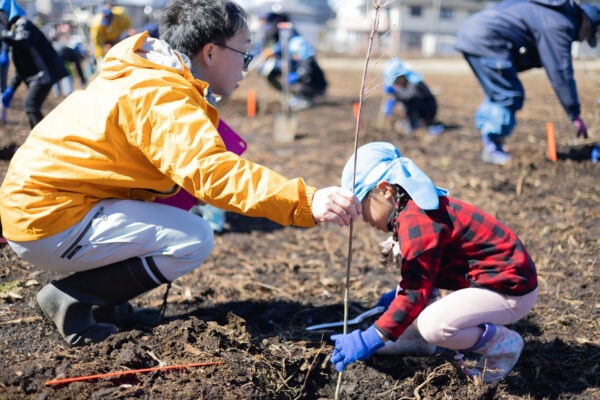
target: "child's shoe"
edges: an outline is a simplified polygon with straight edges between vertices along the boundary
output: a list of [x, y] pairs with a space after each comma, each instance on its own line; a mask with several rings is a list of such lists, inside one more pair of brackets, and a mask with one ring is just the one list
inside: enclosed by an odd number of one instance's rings
[[414, 130], [410, 123], [407, 119], [401, 119], [396, 122], [394, 126], [395, 130], [402, 133], [403, 135], [408, 136], [412, 135]]
[[312, 107], [313, 103], [311, 100], [306, 98], [302, 96], [294, 96], [289, 99], [288, 104], [288, 105], [292, 111], [298, 111], [305, 110], [311, 107]]
[[221, 233], [223, 232], [226, 219], [226, 212], [223, 210], [208, 204], [201, 205], [197, 205], [192, 208], [191, 211], [193, 213], [200, 216], [208, 222], [214, 232]]
[[432, 136], [438, 136], [445, 130], [445, 126], [443, 124], [439, 123], [437, 124], [429, 125], [427, 129], [428, 133]]
[[503, 149], [503, 143], [499, 140], [493, 140], [487, 135], [483, 135], [482, 140], [483, 148], [481, 157], [484, 162], [493, 164], [498, 165], [504, 165], [508, 163], [511, 159], [510, 154]]
[[485, 330], [479, 341], [470, 349], [464, 350], [483, 355], [475, 367], [465, 369], [465, 373], [470, 376], [475, 376], [480, 378], [486, 383], [500, 381], [506, 377], [516, 364], [524, 346], [524, 341], [518, 333], [503, 326], [498, 326], [491, 324], [484, 324]]

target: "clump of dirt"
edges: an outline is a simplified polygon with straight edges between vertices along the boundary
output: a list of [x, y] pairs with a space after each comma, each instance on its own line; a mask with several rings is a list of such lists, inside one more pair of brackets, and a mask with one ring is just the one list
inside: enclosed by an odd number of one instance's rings
[[[327, 225], [306, 229], [279, 226], [266, 220], [228, 213], [226, 231], [216, 237], [215, 250], [205, 264], [172, 284], [165, 321], [157, 326], [126, 329], [99, 344], [70, 349], [36, 306], [34, 293], [57, 275], [19, 260], [7, 245], [0, 248], [0, 397], [10, 399], [128, 399], [133, 398], [156, 399], [334, 399], [338, 376], [329, 359], [332, 348], [329, 336], [340, 331], [306, 332], [307, 325], [343, 319], [343, 299], [349, 243], [349, 230]], [[504, 168], [480, 163], [479, 138], [471, 120], [483, 94], [465, 64], [465, 69], [434, 69], [425, 73], [425, 80], [438, 96], [440, 119], [449, 128], [437, 138], [419, 130], [409, 137], [377, 123], [382, 99], [377, 89], [363, 103], [359, 143], [378, 140], [392, 141], [429, 174], [437, 185], [449, 189], [452, 195], [493, 213], [518, 233], [539, 269], [539, 300], [531, 314], [513, 326], [527, 342], [517, 367], [503, 382], [489, 385], [471, 381], [460, 373], [453, 353], [441, 349], [433, 356], [376, 357], [350, 365], [341, 377], [341, 397], [354, 399], [600, 399], [599, 286], [600, 223], [599, 164], [592, 163], [580, 143], [571, 143], [574, 133], [541, 70], [522, 75], [528, 98], [515, 133], [507, 142], [514, 161]], [[281, 143], [273, 141], [273, 117], [279, 109], [278, 97], [257, 74], [250, 74], [233, 97], [223, 101], [220, 107], [223, 118], [250, 143], [245, 157], [267, 165], [288, 177], [301, 176], [310, 184], [321, 187], [338, 184], [341, 169], [353, 150], [355, 128], [352, 105], [357, 101], [362, 70], [350, 61], [345, 71], [324, 67], [331, 85], [329, 94], [317, 107], [297, 113], [299, 128], [294, 142]], [[386, 237], [360, 221], [354, 227], [350, 288], [350, 317], [373, 306], [381, 294], [396, 286], [397, 272], [383, 268], [377, 261], [377, 244]], [[599, 139], [597, 70], [579, 71], [580, 82], [592, 82], [591, 87], [580, 87], [583, 116], [590, 128], [592, 140]], [[6, 125], [1, 127], [0, 147], [23, 141], [28, 132], [27, 121], [20, 107], [23, 93], [18, 91]], [[50, 386], [44, 383], [55, 379], [207, 362], [218, 364], [130, 374]], [[545, 122], [555, 122], [560, 160], [551, 163], [546, 157]], [[158, 288], [134, 300], [138, 306], [159, 307], [165, 290]], [[250, 87], [259, 93], [258, 115], [246, 118], [246, 93]], [[45, 106], [48, 112], [60, 99], [49, 98]], [[8, 161], [0, 161], [0, 176], [4, 175]], [[375, 71], [366, 82], [381, 81]]]

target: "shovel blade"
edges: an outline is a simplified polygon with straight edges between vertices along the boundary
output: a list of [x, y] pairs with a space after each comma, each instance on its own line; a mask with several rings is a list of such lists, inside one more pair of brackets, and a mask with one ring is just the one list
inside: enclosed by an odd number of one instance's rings
[[290, 113], [281, 112], [275, 116], [274, 125], [274, 140], [277, 142], [293, 142], [295, 138], [296, 133], [298, 124], [296, 116]]

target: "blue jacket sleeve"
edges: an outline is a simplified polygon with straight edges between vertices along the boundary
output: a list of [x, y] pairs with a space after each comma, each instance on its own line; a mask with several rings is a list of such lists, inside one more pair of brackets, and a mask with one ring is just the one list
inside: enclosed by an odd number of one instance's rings
[[572, 30], [547, 30], [540, 32], [538, 40], [538, 48], [540, 59], [557, 97], [571, 121], [580, 114], [580, 107], [574, 74], [571, 50], [573, 39], [572, 35], [577, 34]]

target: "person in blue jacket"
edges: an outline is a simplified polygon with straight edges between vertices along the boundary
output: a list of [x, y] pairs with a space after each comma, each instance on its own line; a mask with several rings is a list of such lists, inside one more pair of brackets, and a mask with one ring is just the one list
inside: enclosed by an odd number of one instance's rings
[[586, 125], [581, 117], [571, 52], [571, 44], [576, 41], [587, 41], [592, 48], [596, 45], [596, 35], [600, 21], [600, 9], [590, 4], [579, 4], [570, 0], [506, 0], [474, 14], [467, 19], [458, 32], [455, 48], [463, 54], [477, 78], [486, 96], [475, 114], [475, 125], [481, 131], [483, 146], [482, 161], [500, 165], [510, 162], [510, 156], [503, 146], [505, 140], [512, 132], [516, 124], [516, 112], [522, 108], [525, 97], [524, 88], [518, 77], [519, 72], [540, 67], [544, 68], [557, 97], [577, 131], [577, 137], [588, 138]]
[[7, 88], [2, 92], [2, 103], [5, 108], [9, 108], [16, 89], [24, 81], [28, 88], [23, 105], [32, 129], [43, 117], [41, 109], [43, 103], [49, 94], [54, 83], [69, 75], [62, 60], [57, 53], [48, 39], [29, 19], [25, 18], [25, 11], [13, 0], [0, 0], [0, 39], [10, 47], [12, 60], [15, 68], [15, 74]]

